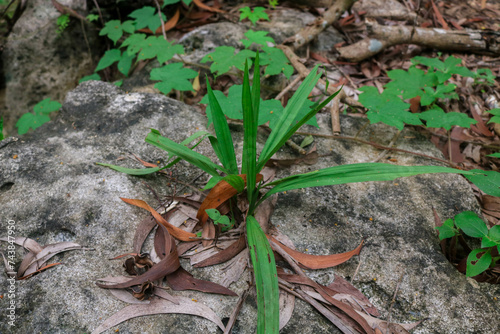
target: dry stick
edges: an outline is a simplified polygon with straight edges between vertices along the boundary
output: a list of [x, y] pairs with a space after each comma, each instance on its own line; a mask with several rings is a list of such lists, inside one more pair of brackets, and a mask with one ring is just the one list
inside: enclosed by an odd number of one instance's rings
[[[398, 130], [398, 131], [394, 136], [390, 143], [389, 143], [388, 147], [392, 147], [395, 143], [399, 137], [402, 131], [400, 130]], [[377, 162], [383, 158], [389, 151], [387, 150], [385, 150], [379, 154], [377, 158], [372, 161], [373, 162]]]
[[307, 26], [302, 29], [288, 40], [292, 43], [292, 48], [296, 49], [310, 42], [315, 38], [324, 30], [338, 19], [345, 11], [349, 9], [356, 0], [338, 0], [324, 13], [323, 17], [318, 17], [312, 24]]
[[299, 83], [302, 79], [303, 78], [299, 75], [278, 94], [275, 98], [277, 100], [281, 100], [282, 97], [289, 91]]
[[[396, 287], [395, 292], [391, 301], [388, 314], [387, 323], [390, 324], [391, 322], [391, 318], [393, 306], [395, 303], [397, 294], [401, 283], [404, 275], [404, 272], [401, 274]], [[387, 334], [388, 334], [389, 328], [388, 326], [386, 333]]]
[[230, 334], [233, 326], [240, 311], [243, 305], [243, 304], [247, 297], [249, 293], [250, 287], [245, 290], [243, 294], [239, 299], [236, 306], [231, 315], [225, 329], [224, 334]]
[[[492, 143], [484, 143], [476, 141], [470, 140], [464, 140], [456, 138], [451, 137], [451, 141], [455, 141], [473, 144], [481, 146], [485, 148], [495, 149], [500, 150], [500, 146], [492, 145], [490, 144]], [[429, 129], [425, 128], [423, 129], [427, 130], [432, 136], [440, 137], [438, 138], [448, 139], [448, 137], [449, 136], [436, 133], [429, 131]]]
[[[168, 42], [165, 29], [164, 24], [165, 26], [165, 24], [161, 14], [162, 14], [160, 5], [159, 4], [158, 0], [155, 0], [155, 4], [156, 4], [158, 10], [158, 14], [160, 18], [162, 31], [163, 36], [166, 42], [167, 40]], [[152, 33], [155, 34], [155, 32]]]
[[341, 57], [353, 62], [358, 62], [377, 54], [388, 47], [400, 44], [413, 44], [441, 50], [460, 51], [464, 51], [496, 56], [500, 55], [500, 33], [489, 31], [452, 31], [436, 28], [421, 28], [410, 26], [383, 26], [371, 20], [367, 20], [366, 23], [369, 36], [371, 36], [351, 45], [344, 47], [338, 49]]
[[96, 6], [99, 16], [102, 26], [104, 27], [105, 25], [103, 18], [102, 13], [98, 4], [97, 0], [93, 0], [95, 6]]
[[447, 164], [455, 168], [457, 167], [456, 165], [447, 160], [442, 159], [424, 154], [396, 148], [384, 146], [373, 142], [367, 141], [353, 137], [350, 137], [338, 135], [331, 135], [319, 134], [304, 132], [296, 132], [295, 134], [303, 135], [307, 136], [308, 135], [326, 138], [336, 139], [340, 139], [353, 141], [369, 145], [379, 149], [400, 152], [405, 153], [413, 155], [419, 156], [433, 160], [439, 161]]

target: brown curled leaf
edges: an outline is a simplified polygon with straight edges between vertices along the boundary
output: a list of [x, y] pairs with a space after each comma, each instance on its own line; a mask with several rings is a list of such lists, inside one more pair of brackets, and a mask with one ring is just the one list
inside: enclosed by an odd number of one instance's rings
[[200, 262], [195, 264], [194, 267], [204, 267], [208, 266], [222, 263], [227, 261], [231, 259], [242, 251], [246, 247], [246, 243], [244, 235], [241, 235], [239, 239], [235, 242], [225, 249], [219, 252], [213, 256]]
[[179, 267], [175, 272], [167, 276], [167, 283], [173, 290], [177, 291], [190, 290], [194, 290], [209, 293], [222, 294], [224, 295], [237, 296], [237, 294], [227, 288], [223, 286], [209, 281], [197, 279], [181, 267]]
[[179, 240], [186, 241], [193, 241], [193, 238], [197, 238], [196, 234], [187, 232], [179, 228], [174, 226], [169, 223], [155, 210], [151, 207], [145, 202], [141, 200], [135, 199], [119, 198], [127, 203], [144, 209], [150, 212], [153, 216], [157, 222], [159, 224], [165, 227], [171, 235], [175, 238]]
[[338, 254], [324, 255], [317, 255], [305, 254], [292, 249], [284, 245], [270, 235], [267, 235], [268, 239], [279, 245], [285, 251], [297, 261], [301, 267], [309, 269], [322, 269], [332, 267], [340, 264], [345, 262], [355, 255], [359, 255], [364, 241], [362, 241], [358, 247], [351, 251], [343, 253]]
[[[237, 194], [237, 190], [225, 181], [220, 181], [217, 185], [213, 187], [202, 203], [198, 211], [197, 217], [201, 224], [203, 224], [208, 220], [208, 215], [205, 210], [208, 209], [216, 209], [225, 202], [232, 197]], [[262, 174], [258, 174], [256, 182], [260, 182], [262, 179]], [[243, 178], [246, 187], [246, 174], [241, 174], [240, 177]]]

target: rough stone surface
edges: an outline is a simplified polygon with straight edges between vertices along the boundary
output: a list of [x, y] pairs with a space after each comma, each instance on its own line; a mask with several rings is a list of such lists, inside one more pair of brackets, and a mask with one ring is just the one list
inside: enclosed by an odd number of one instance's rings
[[[54, 7], [51, 1], [43, 0], [27, 1], [27, 7], [23, 14], [16, 23], [9, 37], [2, 54], [3, 70], [5, 77], [5, 89], [0, 92], [5, 97], [0, 99], [4, 104], [0, 106], [0, 112], [4, 117], [4, 123], [5, 131], [10, 135], [16, 134], [15, 124], [22, 114], [31, 112], [34, 105], [47, 97], [62, 102], [67, 91], [74, 88], [78, 83], [79, 79], [92, 72], [96, 64], [96, 58], [92, 61], [79, 20], [72, 18], [69, 25], [62, 34], [58, 34], [56, 22], [60, 14]], [[94, 56], [98, 55], [100, 51], [95, 25], [85, 24], [86, 35]], [[86, 1], [80, 0], [61, 0], [60, 3], [73, 9], [85, 16], [87, 9]]]
[[[71, 241], [96, 249], [92, 251], [70, 251], [54, 257], [54, 261], [64, 263], [27, 280], [16, 283], [16, 329], [9, 328], [5, 320], [0, 323], [0, 332], [19, 333], [78, 333], [92, 331], [107, 318], [125, 306], [108, 292], [95, 286], [96, 278], [124, 274], [120, 262], [107, 259], [130, 251], [136, 224], [147, 215], [143, 210], [123, 204], [118, 197], [139, 198], [154, 204], [154, 198], [142, 182], [148, 183], [160, 194], [167, 192], [166, 180], [158, 176], [132, 177], [95, 165], [97, 161], [135, 167], [131, 160], [116, 160], [130, 151], [149, 161], [164, 160], [165, 153], [145, 143], [144, 138], [151, 128], [155, 128], [174, 140], [179, 141], [206, 125], [206, 120], [196, 109], [159, 95], [133, 93], [127, 94], [110, 84], [91, 81], [83, 84], [69, 94], [57, 119], [17, 141], [11, 138], [0, 142], [0, 202], [2, 209], [0, 235], [5, 237], [7, 219], [15, 220], [15, 236], [33, 238], [43, 245], [60, 241]], [[386, 316], [397, 284], [402, 279], [391, 316], [394, 321], [407, 322], [429, 317], [414, 333], [494, 333], [499, 326], [498, 309], [499, 286], [476, 283], [455, 271], [440, 252], [433, 224], [432, 205], [443, 220], [463, 210], [477, 210], [478, 206], [467, 182], [457, 175], [435, 175], [407, 178], [391, 182], [358, 184], [293, 191], [281, 195], [271, 222], [293, 240], [299, 249], [318, 254], [348, 251], [366, 237], [366, 246], [359, 257], [333, 270], [324, 270], [308, 273], [319, 282], [327, 285], [335, 272], [349, 278], [353, 276], [359, 260], [361, 265], [354, 282]], [[159, 315], [134, 319], [118, 326], [120, 333], [218, 333], [215, 325], [201, 318], [179, 315]], [[281, 175], [339, 164], [373, 160], [381, 152], [351, 142], [316, 139], [319, 153], [325, 155], [316, 166], [295, 166], [289, 170], [279, 171]], [[291, 321], [281, 333], [338, 333], [336, 329], [307, 305], [298, 301]], [[192, 292], [176, 292], [210, 306], [222, 319], [229, 316], [238, 298]], [[254, 333], [256, 312], [254, 298], [247, 298], [234, 333]], [[426, 140], [411, 132], [403, 132], [397, 146], [437, 156], [436, 150]], [[360, 136], [384, 143], [389, 142], [394, 132], [383, 125], [369, 126]], [[197, 277], [219, 282], [221, 278], [221, 266], [195, 270], [184, 264]], [[201, 173], [181, 162], [172, 173], [187, 183]], [[354, 134], [364, 125], [364, 120], [344, 117], [341, 122], [346, 135]], [[391, 153], [391, 158], [402, 164], [429, 164], [429, 160]], [[319, 132], [328, 133], [329, 121], [327, 115], [321, 115]], [[245, 276], [230, 288], [240, 294], [247, 285]], [[0, 301], [0, 308], [3, 313], [10, 300], [4, 296]], [[199, 146], [200, 152], [212, 156], [208, 144]], [[285, 148], [279, 155], [288, 158], [293, 153]], [[7, 280], [1, 275], [0, 286], [7, 287]]]

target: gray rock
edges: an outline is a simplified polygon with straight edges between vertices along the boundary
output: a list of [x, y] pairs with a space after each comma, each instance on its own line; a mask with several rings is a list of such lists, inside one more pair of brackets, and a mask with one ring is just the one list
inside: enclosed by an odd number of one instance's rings
[[[2, 209], [1, 237], [7, 235], [6, 220], [15, 220], [15, 236], [33, 238], [43, 245], [60, 241], [71, 241], [96, 249], [92, 251], [69, 251], [55, 257], [53, 261], [64, 263], [27, 280], [16, 282], [16, 326], [14, 330], [3, 320], [0, 326], [0, 332], [25, 333], [78, 333], [92, 331], [107, 318], [125, 306], [107, 291], [96, 287], [95, 280], [111, 274], [115, 276], [123, 274], [121, 262], [107, 259], [130, 251], [135, 227], [147, 214], [142, 210], [124, 204], [118, 197], [138, 198], [155, 204], [154, 197], [142, 182], [149, 183], [160, 195], [168, 192], [167, 181], [160, 176], [132, 177], [95, 165], [95, 161], [113, 163], [129, 167], [138, 167], [129, 160], [116, 160], [130, 151], [149, 161], [163, 160], [166, 153], [143, 142], [150, 128], [155, 128], [177, 142], [196, 131], [205, 128], [206, 120], [197, 109], [159, 95], [136, 93], [127, 94], [110, 84], [92, 81], [84, 83], [68, 94], [61, 112], [55, 120], [19, 140], [10, 139], [0, 143], [0, 202]], [[366, 245], [359, 260], [354, 259], [334, 270], [310, 271], [310, 275], [323, 284], [330, 282], [333, 271], [351, 278], [360, 260], [361, 265], [354, 282], [386, 316], [400, 276], [402, 280], [391, 316], [393, 320], [407, 322], [429, 317], [414, 333], [493, 333], [499, 324], [497, 305], [498, 287], [485, 284], [478, 284], [455, 271], [440, 252], [433, 224], [432, 205], [443, 220], [463, 210], [479, 210], [469, 185], [459, 176], [435, 175], [409, 178], [391, 182], [358, 184], [293, 191], [280, 196], [272, 222], [295, 242], [299, 250], [317, 254], [348, 251], [366, 237]], [[203, 319], [184, 315], [158, 315], [133, 319], [118, 326], [121, 333], [217, 333], [215, 325]], [[316, 139], [320, 154], [326, 154], [314, 168], [374, 159], [380, 152], [351, 142]], [[338, 331], [305, 303], [298, 301], [293, 317], [282, 333], [334, 333]], [[228, 318], [238, 298], [191, 292], [174, 292], [210, 306], [221, 318]], [[236, 325], [235, 333], [255, 333], [255, 300], [249, 297]], [[439, 154], [426, 140], [409, 131], [401, 135], [397, 146], [431, 154]], [[389, 141], [394, 131], [377, 124], [361, 135], [383, 143]], [[197, 277], [221, 282], [222, 266], [194, 270], [186, 263], [182, 264]], [[181, 162], [173, 171], [173, 175], [188, 183], [201, 172]], [[342, 122], [346, 135], [355, 134], [365, 121], [344, 116]], [[429, 164], [427, 160], [390, 153], [401, 164]], [[247, 274], [230, 288], [239, 294], [247, 287]], [[295, 166], [279, 172], [283, 175], [310, 170], [312, 166]], [[328, 116], [320, 115], [321, 130], [311, 130], [328, 133]], [[208, 144], [202, 144], [198, 151], [213, 157]], [[10, 301], [5, 295], [0, 301], [0, 309], [4, 311]], [[292, 152], [285, 148], [279, 156], [291, 156]], [[0, 286], [8, 287], [5, 277], [0, 276]]]
[[[0, 107], [0, 112], [4, 117], [4, 123], [5, 131], [10, 135], [16, 134], [15, 124], [22, 114], [31, 112], [34, 105], [44, 99], [49, 97], [53, 100], [63, 101], [65, 93], [77, 85], [80, 78], [91, 73], [97, 64], [96, 59], [92, 61], [79, 20], [72, 18], [69, 25], [63, 33], [58, 35], [56, 21], [60, 14], [54, 7], [51, 1], [41, 0], [27, 1], [27, 8], [15, 25], [8, 39], [2, 54], [3, 70], [5, 77], [5, 99]], [[85, 24], [86, 37], [92, 50], [92, 55], [97, 56], [101, 51], [100, 44], [97, 40], [97, 32], [95, 25]], [[86, 16], [87, 8], [86, 1], [80, 0], [61, 0], [60, 3], [73, 9], [81, 14]]]

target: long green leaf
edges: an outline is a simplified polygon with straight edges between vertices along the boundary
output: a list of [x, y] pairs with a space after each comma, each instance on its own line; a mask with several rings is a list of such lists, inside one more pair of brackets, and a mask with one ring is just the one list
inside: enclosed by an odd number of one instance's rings
[[209, 100], [210, 110], [218, 143], [218, 148], [216, 151], [219, 159], [225, 168], [232, 174], [238, 174], [238, 170], [233, 142], [227, 121], [223, 112], [212, 90], [207, 78], [207, 87]]
[[257, 138], [258, 118], [260, 99], [260, 80], [259, 57], [258, 52], [256, 55], [254, 70], [254, 79], [252, 91], [250, 91], [250, 87], [248, 63], [246, 61], [245, 66], [242, 93], [242, 105], [244, 125], [244, 137], [242, 163], [242, 173], [247, 174], [247, 195], [249, 203], [249, 213], [252, 213], [256, 203], [257, 194], [255, 186], [256, 180], [256, 168], [257, 150], [256, 146]]
[[253, 266], [257, 293], [258, 321], [257, 330], [257, 334], [277, 334], [279, 331], [279, 292], [277, 270], [273, 252], [265, 235], [256, 219], [252, 216], [247, 216], [246, 222], [248, 245]]
[[322, 74], [317, 74], [318, 65], [316, 66], [303, 81], [299, 88], [288, 103], [281, 116], [278, 122], [265, 144], [259, 158], [257, 171], [261, 170], [265, 164], [272, 156], [283, 144], [288, 139], [284, 139], [288, 134], [291, 126], [310, 93]]
[[477, 174], [476, 172], [466, 171], [439, 166], [400, 166], [381, 163], [362, 163], [358, 164], [351, 164], [331, 167], [303, 174], [299, 174], [271, 182], [267, 186], [275, 186], [266, 193], [260, 202], [275, 193], [295, 189], [310, 187], [333, 185], [349, 183], [372, 181], [384, 181], [393, 180], [397, 178], [417, 175], [421, 174], [442, 173], [448, 173], [468, 175], [473, 175]]
[[[129, 175], [141, 176], [151, 174], [167, 168], [171, 167], [180, 161], [181, 159], [177, 157], [177, 158], [163, 167], [143, 168], [134, 169], [110, 164], [102, 163], [95, 163], [98, 165], [104, 166]], [[191, 150], [200, 144], [207, 135], [211, 135], [205, 131], [197, 131], [192, 135], [187, 138], [180, 143], [183, 145], [187, 145], [197, 138], [202, 137], [200, 140], [190, 147]], [[177, 156], [172, 155], [167, 162], [171, 160]]]
[[183, 145], [177, 143], [169, 139], [164, 137], [155, 129], [151, 129], [151, 132], [147, 135], [146, 142], [156, 146], [172, 154], [174, 154], [192, 164], [198, 167], [209, 174], [213, 176], [219, 176], [217, 169], [227, 174], [230, 174], [226, 169], [214, 163], [208, 158], [197, 152], [191, 150]]

